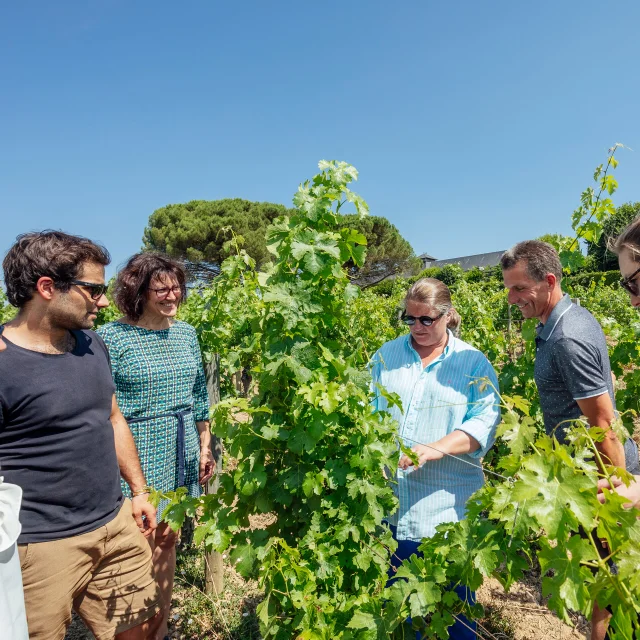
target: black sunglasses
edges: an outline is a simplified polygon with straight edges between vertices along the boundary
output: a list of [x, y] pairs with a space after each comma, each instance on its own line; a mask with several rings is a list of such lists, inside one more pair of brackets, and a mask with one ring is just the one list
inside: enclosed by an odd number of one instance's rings
[[434, 318], [427, 316], [423, 316], [417, 317], [409, 315], [408, 316], [404, 311], [401, 316], [401, 321], [408, 326], [413, 326], [417, 320], [424, 326], [430, 326], [437, 320], [441, 318], [441, 317], [446, 314], [442, 313], [438, 316]]
[[634, 273], [627, 277], [620, 280], [620, 285], [629, 293], [634, 296], [640, 296], [640, 289], [638, 283], [634, 279], [640, 272], [640, 267]]
[[93, 283], [77, 280], [70, 280], [69, 284], [77, 285], [88, 289], [90, 296], [92, 300], [97, 301], [105, 294], [108, 288], [108, 284], [101, 284]]

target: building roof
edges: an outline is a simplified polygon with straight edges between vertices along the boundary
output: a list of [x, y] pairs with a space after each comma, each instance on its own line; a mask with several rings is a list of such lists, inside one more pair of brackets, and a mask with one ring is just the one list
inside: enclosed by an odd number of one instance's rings
[[433, 267], [441, 267], [448, 264], [459, 264], [463, 270], [467, 271], [475, 267], [483, 268], [496, 266], [500, 263], [500, 259], [505, 252], [504, 250], [502, 251], [498, 251], [454, 258], [434, 261], [431, 265]]
[[420, 259], [424, 261], [434, 261], [438, 259], [434, 257], [427, 253], [424, 253], [417, 257]]

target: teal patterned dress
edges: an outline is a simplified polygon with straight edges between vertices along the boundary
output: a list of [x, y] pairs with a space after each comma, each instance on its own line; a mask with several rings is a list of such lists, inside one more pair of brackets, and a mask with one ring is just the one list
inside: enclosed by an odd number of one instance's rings
[[[208, 420], [209, 403], [201, 355], [195, 329], [185, 322], [175, 321], [169, 329], [152, 330], [115, 321], [100, 327], [97, 331], [108, 347], [119, 407], [126, 419], [147, 418], [192, 409], [185, 417], [184, 462], [185, 485], [192, 497], [200, 496], [199, 473], [200, 441], [196, 421]], [[174, 417], [159, 417], [155, 419], [129, 423], [134, 438], [147, 484], [160, 491], [172, 491], [178, 488], [178, 420]], [[159, 522], [167, 502], [162, 500], [158, 509]], [[130, 496], [129, 487], [122, 481], [123, 494]]]

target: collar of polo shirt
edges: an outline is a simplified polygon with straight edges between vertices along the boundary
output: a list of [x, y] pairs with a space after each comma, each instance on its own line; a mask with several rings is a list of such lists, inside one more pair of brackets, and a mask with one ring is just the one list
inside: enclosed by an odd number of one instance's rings
[[536, 328], [538, 338], [547, 341], [552, 334], [557, 324], [561, 318], [569, 309], [573, 304], [569, 295], [565, 293], [560, 301], [556, 305], [551, 312], [547, 321], [546, 324], [539, 323]]

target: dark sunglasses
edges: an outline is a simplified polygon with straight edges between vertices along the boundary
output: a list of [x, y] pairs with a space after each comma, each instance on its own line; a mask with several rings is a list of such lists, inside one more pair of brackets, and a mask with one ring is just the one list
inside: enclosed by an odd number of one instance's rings
[[105, 294], [108, 288], [108, 284], [101, 284], [93, 283], [77, 280], [71, 280], [69, 284], [77, 285], [83, 287], [87, 289], [92, 300], [97, 301]]
[[417, 320], [424, 326], [431, 326], [434, 322], [442, 317], [445, 313], [442, 313], [438, 316], [434, 318], [427, 316], [423, 316], [417, 317], [409, 315], [403, 312], [401, 316], [401, 321], [408, 326], [413, 326]]
[[634, 279], [640, 272], [640, 267], [634, 273], [627, 277], [620, 280], [620, 285], [629, 293], [634, 296], [640, 296], [640, 288], [638, 284]]

